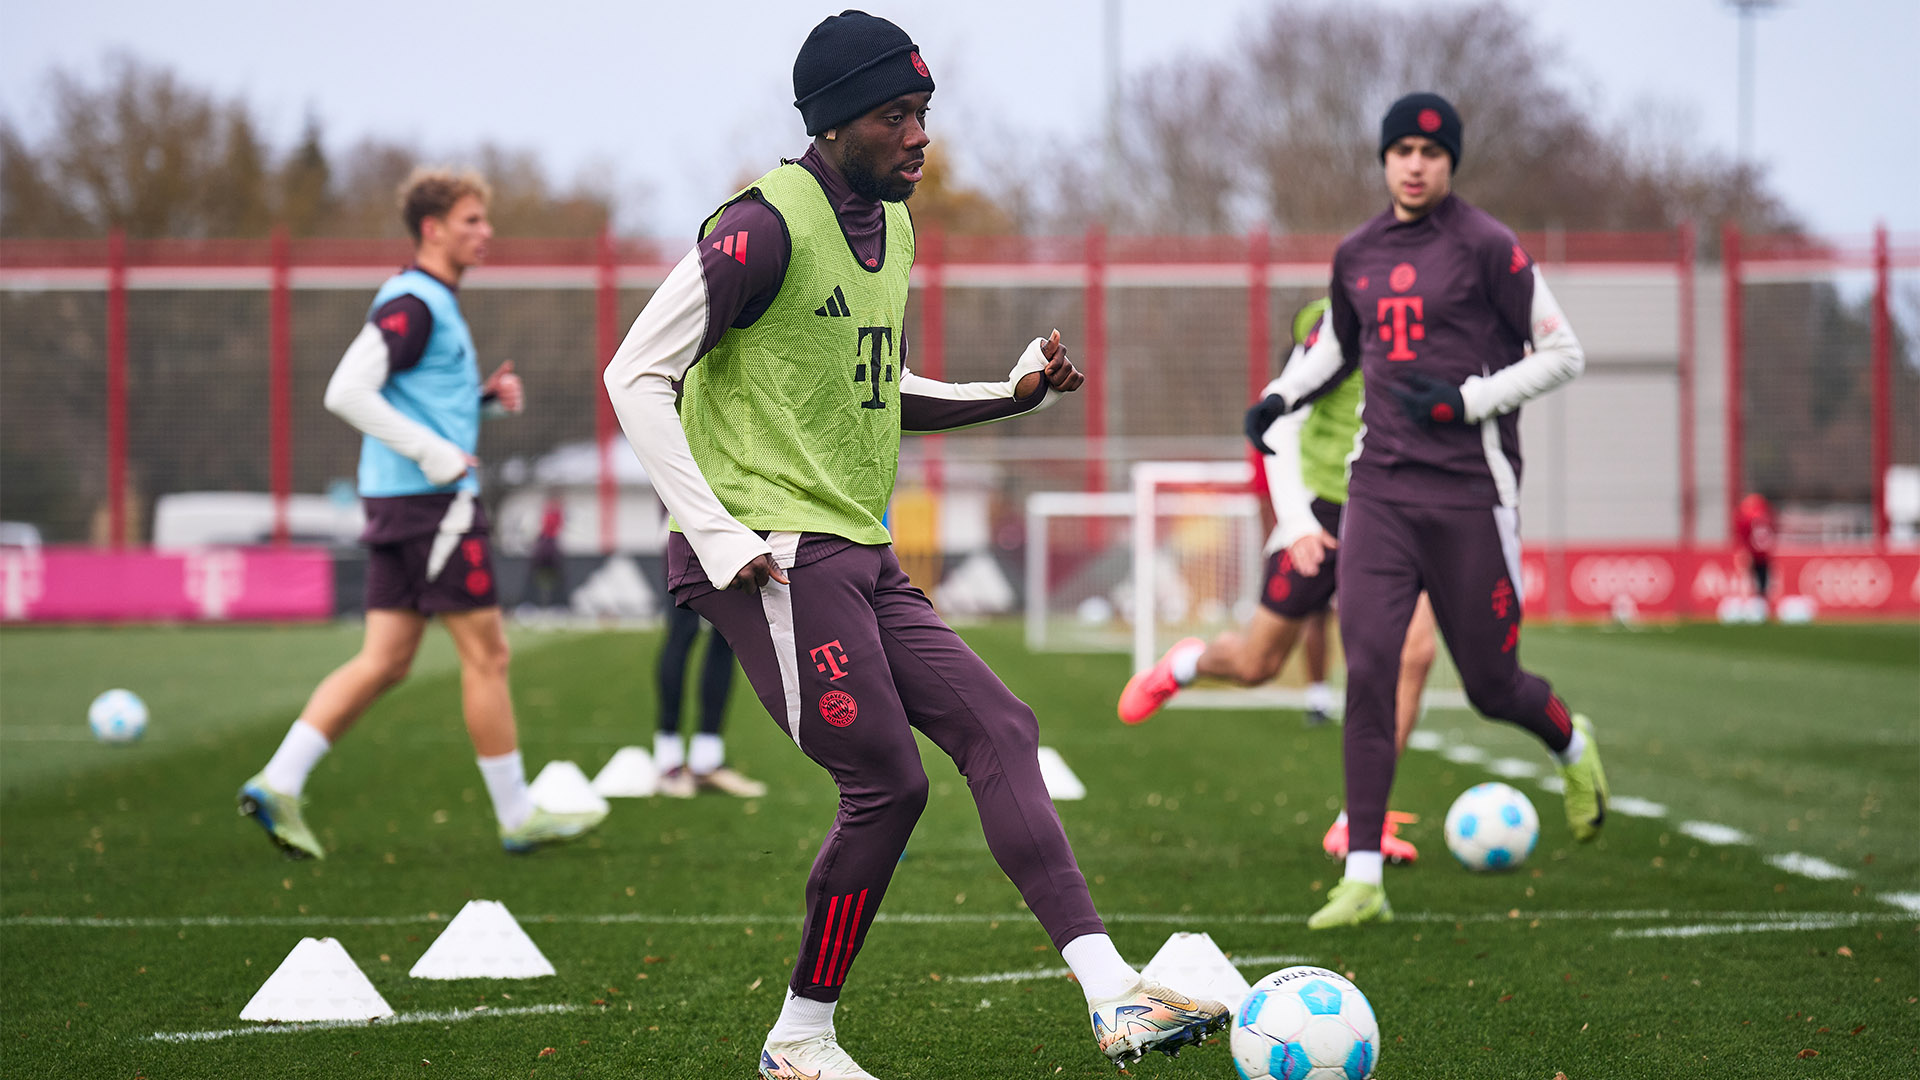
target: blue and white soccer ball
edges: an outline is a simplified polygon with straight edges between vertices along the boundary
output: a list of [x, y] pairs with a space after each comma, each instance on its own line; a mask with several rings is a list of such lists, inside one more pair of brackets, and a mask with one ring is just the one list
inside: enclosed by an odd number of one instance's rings
[[106, 691], [94, 699], [88, 710], [88, 719], [92, 732], [98, 740], [108, 743], [127, 743], [137, 740], [143, 735], [148, 723], [148, 709], [142, 700], [131, 691], [117, 688]]
[[1445, 823], [1445, 838], [1448, 848], [1465, 867], [1475, 871], [1508, 869], [1521, 865], [1533, 850], [1539, 836], [1539, 821], [1534, 807], [1522, 792], [1505, 783], [1487, 782], [1473, 786], [1457, 798], [1448, 812]]
[[1229, 1038], [1235, 1066], [1240, 1080], [1365, 1080], [1373, 1076], [1378, 1061], [1380, 1037], [1377, 1022], [1369, 1002], [1353, 983], [1334, 971], [1312, 966], [1295, 966], [1270, 974], [1254, 985], [1240, 1006]]

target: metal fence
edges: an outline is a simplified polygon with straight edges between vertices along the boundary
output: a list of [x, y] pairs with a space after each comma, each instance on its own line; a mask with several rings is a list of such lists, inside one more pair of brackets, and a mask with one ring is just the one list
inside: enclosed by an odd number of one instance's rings
[[[1589, 352], [1586, 377], [1528, 409], [1522, 427], [1529, 465], [1523, 510], [1530, 539], [1552, 543], [1723, 543], [1731, 506], [1745, 490], [1764, 491], [1813, 537], [1862, 541], [1899, 531], [1901, 465], [1920, 471], [1920, 380], [1910, 330], [1920, 311], [1920, 238], [1879, 236], [1869, 244], [1726, 233], [1721, 265], [1696, 268], [1691, 230], [1672, 233], [1523, 235]], [[0, 246], [0, 518], [33, 524], [48, 543], [145, 544], [154, 538], [156, 501], [181, 492], [254, 491], [272, 510], [264, 536], [281, 542], [311, 539], [292, 507], [351, 482], [359, 438], [320, 407], [323, 387], [379, 282], [408, 260], [402, 244], [276, 238], [269, 241], [12, 241]], [[1009, 558], [1020, 548], [1025, 495], [1036, 490], [1117, 490], [1134, 460], [1241, 457], [1240, 412], [1285, 356], [1291, 312], [1323, 291], [1335, 236], [1108, 237], [945, 237], [922, 231], [908, 318], [914, 370], [954, 381], [1002, 378], [1027, 339], [1058, 327], [1092, 377], [1084, 391], [1037, 418], [906, 443], [900, 490], [936, 520], [917, 528], [932, 558], [988, 549]], [[528, 412], [487, 426], [481, 443], [490, 500], [505, 513], [507, 550], [535, 500], [557, 492], [570, 508], [564, 546], [577, 553], [657, 548], [661, 520], [603, 399], [599, 369], [680, 252], [640, 242], [502, 239], [462, 288], [462, 301], [487, 367], [511, 357], [528, 384]]]

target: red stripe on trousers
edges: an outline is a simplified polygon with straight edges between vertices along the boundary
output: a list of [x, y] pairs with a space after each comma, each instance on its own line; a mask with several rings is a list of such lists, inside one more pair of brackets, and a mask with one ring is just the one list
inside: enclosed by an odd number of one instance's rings
[[1547, 708], [1548, 716], [1563, 733], [1571, 734], [1571, 727], [1570, 716], [1564, 703], [1556, 696], [1550, 696]]
[[828, 978], [823, 985], [833, 985], [835, 972], [838, 967], [845, 936], [846, 925], [852, 904], [852, 895], [848, 894], [841, 905], [841, 917], [834, 935], [834, 947], [826, 969]]
[[860, 920], [868, 890], [863, 889], [859, 895], [851, 919], [852, 929], [847, 938], [847, 950], [844, 963], [839, 964], [837, 975], [830, 967], [829, 974], [829, 984], [834, 985], [843, 985], [848, 969], [855, 954], [857, 936], [860, 931]]
[[830, 904], [826, 922], [823, 927], [821, 944], [815, 970], [811, 981], [816, 985], [821, 985], [821, 976], [827, 955], [827, 942], [831, 934], [834, 918], [834, 914], [838, 907], [839, 897], [830, 898]]

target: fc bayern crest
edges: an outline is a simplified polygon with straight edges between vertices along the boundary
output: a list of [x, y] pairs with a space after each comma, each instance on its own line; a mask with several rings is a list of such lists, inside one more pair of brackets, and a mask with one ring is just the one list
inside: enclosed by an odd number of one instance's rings
[[1389, 279], [1389, 287], [1396, 292], [1405, 292], [1413, 286], [1417, 277], [1417, 271], [1410, 263], [1402, 262], [1392, 269]]
[[910, 53], [910, 60], [912, 65], [919, 75], [926, 78], [930, 78], [930, 72], [926, 64], [917, 51]]
[[1436, 109], [1428, 108], [1420, 111], [1417, 117], [1417, 124], [1422, 131], [1429, 133], [1437, 132], [1442, 125], [1442, 118]]
[[839, 690], [831, 690], [820, 698], [819, 710], [823, 718], [830, 724], [836, 727], [847, 727], [857, 720], [858, 708], [855, 698], [849, 693]]

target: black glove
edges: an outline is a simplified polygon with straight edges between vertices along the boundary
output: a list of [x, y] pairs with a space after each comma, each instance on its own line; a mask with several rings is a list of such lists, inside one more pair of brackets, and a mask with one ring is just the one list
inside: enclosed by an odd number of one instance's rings
[[1405, 380], [1405, 386], [1391, 387], [1392, 391], [1410, 418], [1423, 426], [1454, 423], [1468, 423], [1460, 386], [1424, 374], [1410, 373]]
[[1270, 455], [1275, 452], [1264, 442], [1264, 433], [1279, 417], [1290, 411], [1284, 399], [1277, 394], [1270, 394], [1249, 408], [1245, 414], [1244, 429], [1251, 444], [1263, 455]]

